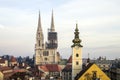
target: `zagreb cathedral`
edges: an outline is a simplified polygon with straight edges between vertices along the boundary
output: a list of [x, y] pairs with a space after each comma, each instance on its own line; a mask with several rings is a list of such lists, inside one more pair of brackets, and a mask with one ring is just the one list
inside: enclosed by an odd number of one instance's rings
[[35, 51], [35, 65], [50, 64], [58, 64], [60, 61], [60, 55], [58, 51], [57, 52], [58, 45], [58, 41], [57, 32], [55, 30], [54, 19], [53, 15], [53, 11], [52, 10], [51, 22], [51, 26], [49, 30], [48, 31], [48, 39], [47, 37], [48, 41], [46, 42], [44, 42], [44, 37], [42, 29], [41, 20], [40, 12], [39, 11], [38, 25], [36, 34], [36, 38]]

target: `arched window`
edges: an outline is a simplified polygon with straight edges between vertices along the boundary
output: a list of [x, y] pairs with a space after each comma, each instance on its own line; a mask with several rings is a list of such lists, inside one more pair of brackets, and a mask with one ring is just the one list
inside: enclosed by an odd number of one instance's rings
[[79, 63], [80, 62], [76, 61], [76, 65], [79, 65]]
[[77, 52], [76, 57], [79, 57], [79, 54]]

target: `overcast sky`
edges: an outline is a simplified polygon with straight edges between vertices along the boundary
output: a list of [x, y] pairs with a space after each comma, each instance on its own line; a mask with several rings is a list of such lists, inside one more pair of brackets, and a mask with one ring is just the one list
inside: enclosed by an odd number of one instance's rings
[[80, 38], [82, 39], [83, 51], [83, 57], [88, 57], [87, 54], [89, 53], [91, 58], [96, 58], [99, 56], [106, 56], [108, 60], [109, 59], [113, 59], [118, 58], [120, 57], [120, 0], [0, 0], [0, 55], [4, 55], [7, 54], [17, 56], [33, 56], [34, 52], [36, 32], [37, 28], [38, 20], [38, 13], [40, 9], [42, 26], [43, 29], [45, 41], [47, 41], [47, 31], [49, 27], [50, 29], [51, 17], [52, 8], [54, 11], [55, 29], [58, 33], [58, 36], [59, 46], [58, 50], [63, 58], [68, 58], [71, 54], [71, 49], [72, 41], [74, 37], [74, 32], [76, 21], [78, 25], [80, 33]]

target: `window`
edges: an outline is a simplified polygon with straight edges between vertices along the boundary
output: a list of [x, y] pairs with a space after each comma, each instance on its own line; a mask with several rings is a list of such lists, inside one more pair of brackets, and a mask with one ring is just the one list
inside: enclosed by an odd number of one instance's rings
[[38, 33], [39, 38], [40, 37], [40, 33]]
[[79, 54], [77, 52], [76, 57], [79, 57]]
[[43, 54], [43, 56], [49, 56], [49, 52], [48, 51], [44, 51]]
[[40, 39], [38, 43], [39, 45], [40, 47]]
[[79, 65], [79, 62], [77, 60], [76, 65]]
[[49, 59], [46, 58], [43, 60], [47, 61]]

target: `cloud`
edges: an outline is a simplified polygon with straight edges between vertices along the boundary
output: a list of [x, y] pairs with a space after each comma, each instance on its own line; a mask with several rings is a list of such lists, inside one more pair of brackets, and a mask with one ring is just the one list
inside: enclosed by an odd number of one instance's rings
[[[95, 49], [97, 47], [102, 47], [112, 45], [119, 45], [120, 35], [120, 22], [119, 24], [120, 18], [120, 12], [119, 8], [120, 8], [119, 2], [120, 2], [119, 0], [72, 0], [63, 0], [57, 1], [51, 0], [53, 1], [45, 0], [47, 1], [43, 0], [27, 1], [29, 0], [22, 1], [18, 1], [14, 0], [11, 1], [7, 0], [3, 0], [5, 1], [0, 1], [0, 25], [0, 30], [1, 48], [6, 48], [6, 51], [9, 47], [13, 47], [9, 50], [14, 50], [16, 54], [17, 53], [28, 53], [33, 54], [32, 48], [34, 51], [35, 35], [37, 27], [38, 13], [39, 8], [41, 12], [41, 17], [43, 32], [44, 32], [45, 42], [47, 39], [47, 29], [50, 28], [51, 12], [52, 7], [54, 10], [55, 26], [57, 33], [58, 31], [59, 46], [61, 54], [63, 54], [64, 50], [68, 50], [68, 54], [70, 53], [70, 49], [66, 49], [69, 48], [72, 44], [72, 40], [74, 37], [74, 32], [76, 21], [76, 19], [79, 27], [80, 35], [81, 40], [82, 38], [82, 43], [85, 48], [92, 48], [91, 50], [95, 51], [96, 52], [101, 50]], [[26, 49], [20, 48], [22, 49], [18, 48], [23, 46], [27, 48]], [[114, 49], [113, 53], [116, 50]], [[87, 49], [84, 50], [87, 51]], [[3, 52], [5, 51], [4, 49]]]
[[5, 28], [1, 23], [0, 25], [0, 29], [1, 29]]

